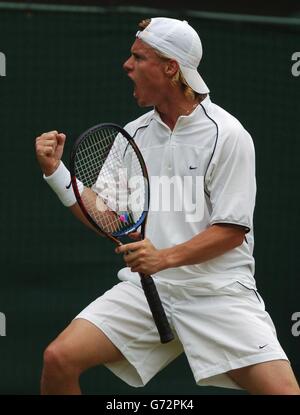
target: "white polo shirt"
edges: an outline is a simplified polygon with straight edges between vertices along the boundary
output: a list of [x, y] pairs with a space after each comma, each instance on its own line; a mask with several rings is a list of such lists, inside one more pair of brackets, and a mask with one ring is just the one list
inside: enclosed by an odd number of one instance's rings
[[[256, 191], [255, 172], [255, 153], [251, 137], [236, 118], [215, 104], [207, 96], [190, 115], [179, 117], [172, 132], [154, 109], [124, 127], [135, 140], [144, 157], [150, 178], [151, 202], [145, 234], [158, 249], [170, 247], [185, 242], [214, 224], [221, 223], [241, 225], [249, 230], [242, 245], [222, 255], [203, 263], [164, 270], [155, 274], [156, 278], [167, 283], [193, 287], [205, 293], [224, 287], [232, 282], [239, 281], [251, 288], [255, 288], [253, 249], [253, 215]], [[120, 273], [130, 276], [130, 268], [125, 268]]]

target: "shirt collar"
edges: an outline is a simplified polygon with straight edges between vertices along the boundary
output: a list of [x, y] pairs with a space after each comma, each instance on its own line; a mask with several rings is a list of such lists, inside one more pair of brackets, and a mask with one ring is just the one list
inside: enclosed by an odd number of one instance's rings
[[[175, 126], [173, 132], [175, 131], [177, 127], [185, 126], [191, 123], [198, 115], [198, 113], [202, 105], [206, 110], [207, 110], [211, 103], [211, 101], [209, 95], [209, 93], [206, 98], [188, 115], [182, 115], [178, 118]], [[158, 112], [154, 106], [154, 110], [153, 119], [154, 119], [159, 123], [169, 129], [169, 127], [162, 121], [160, 116]]]

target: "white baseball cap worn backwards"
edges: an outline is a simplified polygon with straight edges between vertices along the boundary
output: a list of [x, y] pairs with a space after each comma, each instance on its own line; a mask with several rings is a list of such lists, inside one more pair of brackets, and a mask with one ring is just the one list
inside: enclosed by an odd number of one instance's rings
[[147, 44], [162, 53], [166, 56], [177, 61], [184, 77], [189, 86], [196, 92], [202, 94], [209, 93], [209, 89], [200, 75], [197, 70], [202, 57], [202, 46], [201, 41], [196, 31], [185, 21], [169, 18], [157, 17], [159, 18], [152, 18], [148, 26], [143, 30], [137, 32], [136, 37], [140, 39]]

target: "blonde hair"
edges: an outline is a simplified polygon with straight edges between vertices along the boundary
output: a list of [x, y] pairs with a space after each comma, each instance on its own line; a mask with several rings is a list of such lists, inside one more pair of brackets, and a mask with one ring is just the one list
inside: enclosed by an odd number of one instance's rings
[[[171, 81], [171, 82], [174, 87], [178, 85], [180, 86], [185, 96], [189, 99], [193, 100], [199, 98], [202, 100], [206, 94], [202, 97], [203, 94], [200, 94], [194, 91], [188, 84], [183, 75], [181, 70], [179, 69], [173, 77]], [[139, 30], [143, 30], [150, 24], [151, 20], [152, 19], [144, 19], [138, 24]], [[165, 61], [167, 61], [171, 59], [156, 49], [154, 49], [157, 56], [161, 59]]]

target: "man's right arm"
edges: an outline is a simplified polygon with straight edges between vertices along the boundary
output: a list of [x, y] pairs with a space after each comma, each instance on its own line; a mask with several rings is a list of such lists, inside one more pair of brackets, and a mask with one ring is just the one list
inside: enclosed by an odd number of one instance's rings
[[75, 217], [91, 229], [94, 229], [83, 214], [76, 200], [72, 187], [70, 184], [70, 175], [61, 160], [63, 153], [66, 135], [55, 130], [42, 134], [36, 138], [36, 142], [35, 147], [37, 160], [44, 175], [44, 178], [56, 193], [64, 205], [68, 207]]

